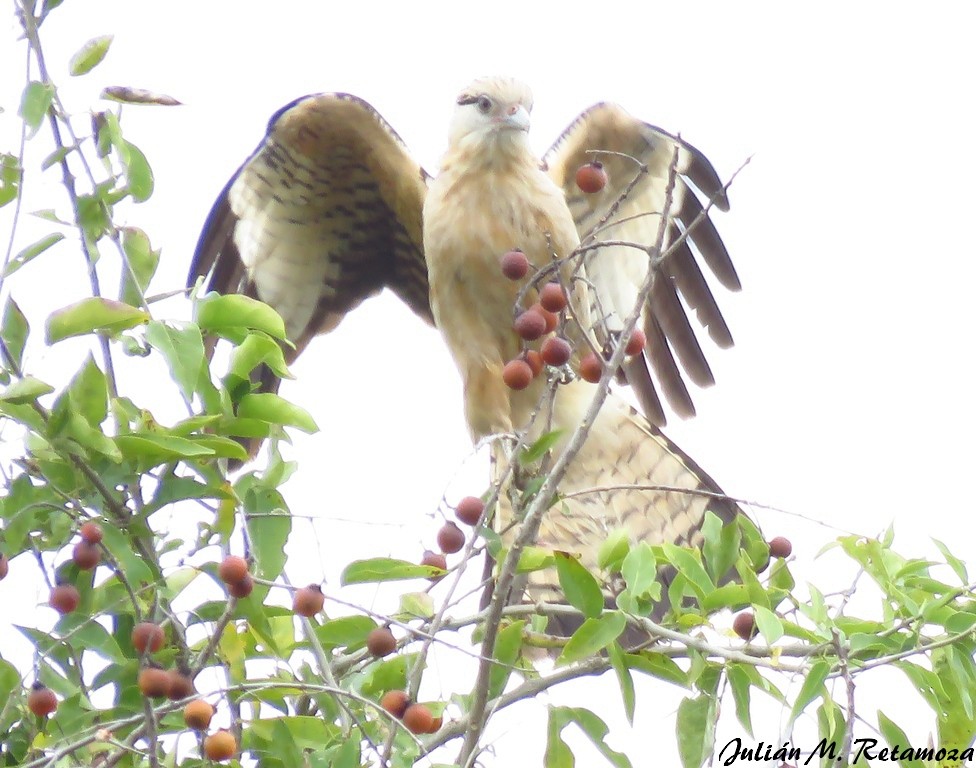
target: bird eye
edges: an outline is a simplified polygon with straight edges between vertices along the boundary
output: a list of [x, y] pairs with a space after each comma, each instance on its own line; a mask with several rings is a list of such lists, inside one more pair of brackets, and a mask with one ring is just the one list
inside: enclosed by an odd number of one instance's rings
[[483, 114], [489, 113], [493, 105], [491, 99], [485, 95], [478, 96], [477, 104], [479, 111]]

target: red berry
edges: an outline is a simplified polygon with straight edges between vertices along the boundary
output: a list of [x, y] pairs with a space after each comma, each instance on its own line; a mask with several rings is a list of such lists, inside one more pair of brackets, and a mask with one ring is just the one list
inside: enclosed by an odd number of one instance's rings
[[0, 580], [4, 579], [8, 575], [9, 569], [9, 561], [6, 555], [0, 552]]
[[42, 683], [35, 681], [27, 698], [27, 705], [31, 712], [38, 717], [45, 717], [51, 714], [57, 709], [58, 701], [54, 693]]
[[529, 386], [533, 378], [533, 373], [531, 367], [525, 360], [519, 359], [514, 359], [506, 364], [502, 373], [502, 377], [505, 384], [510, 388], [514, 390], [522, 390]]
[[748, 611], [737, 614], [733, 621], [733, 631], [741, 638], [745, 640], [751, 640], [756, 634], [754, 615]]
[[100, 548], [97, 544], [93, 544], [83, 539], [75, 544], [73, 550], [73, 560], [79, 569], [84, 570], [89, 570], [97, 566], [101, 558], [101, 553]]
[[197, 699], [190, 702], [184, 707], [183, 714], [184, 721], [187, 727], [196, 730], [204, 731], [208, 728], [214, 713], [214, 707], [203, 699]]
[[139, 655], [143, 655], [148, 647], [149, 653], [156, 653], [163, 647], [165, 640], [165, 631], [158, 625], [151, 622], [142, 622], [134, 626], [131, 635], [131, 641], [136, 651]]
[[770, 556], [777, 558], [788, 558], [792, 553], [792, 544], [790, 540], [784, 537], [780, 536], [774, 538], [768, 542]]
[[558, 315], [544, 308], [539, 302], [531, 306], [528, 311], [535, 311], [542, 315], [545, 320], [545, 332], [548, 333], [552, 332], [557, 327], [559, 320]]
[[481, 518], [485, 507], [484, 503], [479, 497], [468, 496], [461, 499], [456, 508], [456, 515], [459, 520], [464, 523], [471, 526], [477, 525]]
[[169, 683], [166, 696], [171, 700], [178, 701], [187, 698], [195, 693], [193, 681], [189, 676], [177, 670], [172, 670], [168, 673], [169, 679]]
[[203, 750], [206, 757], [211, 760], [216, 761], [221, 761], [229, 759], [236, 753], [237, 745], [235, 738], [229, 731], [223, 729], [207, 736], [204, 740]]
[[91, 544], [100, 544], [103, 538], [103, 532], [101, 527], [95, 521], [89, 521], [80, 526], [79, 533], [83, 540]]
[[225, 584], [230, 585], [243, 581], [249, 573], [249, 567], [247, 561], [242, 557], [230, 555], [224, 558], [218, 569], [218, 574], [220, 578]]
[[138, 687], [143, 695], [150, 698], [162, 698], [166, 696], [169, 690], [170, 684], [170, 676], [168, 671], [154, 667], [146, 667], [140, 670], [138, 677]]
[[501, 268], [504, 275], [511, 280], [519, 280], [525, 277], [529, 268], [529, 263], [524, 253], [519, 250], [512, 250], [503, 255], [501, 261]]
[[311, 617], [322, 610], [324, 606], [324, 597], [320, 585], [316, 584], [312, 584], [296, 591], [293, 600], [293, 609], [296, 614], [307, 617]]
[[625, 348], [625, 354], [629, 356], [637, 355], [643, 351], [646, 343], [646, 336], [640, 329], [635, 328]]
[[[441, 553], [429, 550], [425, 550], [420, 563], [422, 565], [435, 567], [447, 571], [447, 563], [445, 555]], [[431, 580], [437, 581], [442, 576], [439, 575], [430, 577]]]
[[587, 194], [591, 194], [601, 191], [606, 186], [608, 179], [607, 174], [602, 163], [594, 161], [580, 166], [576, 174], [576, 182], [581, 191]]
[[463, 548], [465, 541], [465, 537], [463, 531], [453, 522], [448, 521], [444, 524], [437, 534], [437, 541], [441, 551], [447, 554], [452, 554], [458, 552]]
[[539, 312], [530, 309], [520, 314], [515, 320], [513, 325], [516, 332], [523, 340], [532, 341], [538, 339], [546, 332], [546, 318]]
[[568, 362], [571, 356], [572, 350], [571, 346], [568, 341], [558, 336], [554, 336], [549, 338], [542, 344], [541, 351], [542, 360], [547, 364], [556, 367], [561, 366]]
[[392, 653], [396, 650], [396, 640], [389, 627], [377, 627], [368, 634], [366, 642], [366, 647], [371, 654], [376, 657], [384, 657]]
[[392, 690], [385, 693], [381, 699], [380, 704], [384, 709], [398, 719], [403, 717], [404, 713], [409, 705], [410, 701], [406, 692], [401, 690]]
[[242, 580], [228, 584], [227, 587], [229, 594], [236, 598], [241, 599], [248, 597], [253, 590], [254, 584], [253, 579], [248, 573]]
[[408, 706], [403, 714], [402, 720], [407, 729], [416, 734], [420, 734], [431, 733], [434, 719], [432, 714], [426, 705], [416, 703]]
[[563, 310], [567, 305], [567, 299], [564, 291], [560, 283], [553, 281], [544, 285], [540, 293], [540, 304], [549, 312], [557, 313]]
[[534, 350], [528, 350], [524, 353], [523, 358], [528, 364], [532, 372], [534, 378], [540, 374], [544, 366], [543, 360], [540, 353]]
[[588, 352], [581, 360], [579, 366], [579, 375], [586, 381], [593, 383], [599, 382], [603, 371], [603, 363], [602, 359], [592, 352]]
[[80, 595], [76, 587], [72, 584], [65, 583], [56, 585], [51, 591], [49, 598], [49, 605], [62, 615], [73, 612], [78, 606], [80, 601]]

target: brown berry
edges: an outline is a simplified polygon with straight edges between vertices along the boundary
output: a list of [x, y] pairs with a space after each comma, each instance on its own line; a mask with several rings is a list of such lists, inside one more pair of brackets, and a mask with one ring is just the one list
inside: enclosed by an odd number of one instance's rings
[[447, 521], [437, 533], [437, 543], [443, 553], [448, 554], [452, 554], [458, 552], [463, 548], [465, 541], [465, 537], [463, 532], [453, 521]]
[[544, 366], [544, 364], [540, 353], [534, 350], [528, 350], [524, 353], [523, 357], [528, 364], [532, 372], [533, 377], [537, 377], [541, 372]]
[[579, 373], [582, 379], [592, 383], [596, 383], [600, 380], [603, 370], [603, 363], [602, 359], [592, 352], [588, 352], [580, 361], [579, 368]]
[[203, 750], [206, 757], [211, 760], [218, 761], [226, 760], [234, 756], [237, 750], [237, 746], [235, 738], [229, 731], [223, 729], [207, 736], [204, 740]]
[[603, 190], [607, 183], [608, 177], [602, 163], [594, 161], [580, 166], [576, 174], [576, 182], [581, 191], [587, 194], [592, 194]]
[[456, 508], [456, 516], [461, 522], [471, 526], [477, 525], [481, 519], [485, 506], [484, 502], [479, 497], [468, 496], [461, 499]]
[[396, 648], [396, 640], [389, 627], [377, 627], [368, 634], [366, 642], [366, 647], [371, 654], [376, 657], [384, 657], [394, 652]]
[[561, 366], [568, 362], [571, 356], [572, 350], [571, 346], [567, 340], [557, 336], [553, 336], [545, 340], [541, 348], [541, 355], [544, 362], [549, 365], [556, 367]]
[[770, 556], [776, 558], [788, 558], [792, 553], [792, 544], [790, 540], [779, 535], [768, 542]]
[[511, 280], [519, 280], [525, 277], [529, 268], [529, 264], [525, 254], [521, 251], [516, 249], [508, 252], [503, 255], [501, 261], [501, 268], [504, 275]]
[[625, 354], [629, 356], [640, 354], [644, 349], [646, 342], [646, 337], [643, 331], [637, 328], [635, 328], [625, 348]]
[[91, 544], [100, 544], [103, 538], [103, 532], [101, 527], [95, 521], [89, 521], [80, 526], [79, 533], [83, 540]]
[[227, 587], [229, 594], [236, 598], [240, 599], [248, 597], [253, 590], [254, 584], [253, 578], [248, 574], [242, 580], [233, 583], [229, 583]]
[[6, 555], [0, 552], [0, 580], [4, 579], [8, 575], [9, 569], [9, 561]]
[[138, 687], [143, 695], [150, 698], [162, 698], [168, 695], [170, 684], [170, 676], [168, 671], [155, 667], [146, 667], [140, 670], [138, 677]]
[[385, 693], [381, 699], [380, 703], [383, 708], [392, 715], [397, 718], [402, 718], [410, 702], [407, 693], [401, 690], [392, 690]]
[[[435, 567], [447, 571], [447, 563], [445, 555], [441, 553], [429, 550], [425, 550], [420, 563], [422, 565]], [[433, 580], [437, 580], [442, 577], [439, 575], [430, 577]]]
[[524, 340], [531, 341], [538, 339], [546, 332], [546, 319], [541, 313], [532, 309], [523, 312], [515, 319], [513, 327], [518, 335]]
[[84, 570], [89, 570], [95, 568], [98, 564], [101, 558], [101, 553], [99, 545], [90, 543], [86, 539], [75, 543], [73, 550], [73, 560], [79, 569]]
[[565, 292], [561, 284], [557, 282], [553, 281], [543, 286], [539, 296], [542, 307], [548, 311], [554, 313], [558, 313], [567, 307], [567, 300]]
[[45, 717], [53, 713], [57, 709], [58, 701], [53, 691], [46, 687], [43, 683], [35, 682], [27, 698], [27, 705], [31, 712], [38, 717]]
[[434, 720], [433, 716], [428, 707], [424, 704], [414, 703], [407, 707], [403, 715], [402, 720], [407, 729], [416, 734], [422, 734], [431, 733]]
[[152, 622], [139, 622], [133, 629], [131, 635], [131, 641], [136, 651], [141, 657], [148, 649], [150, 653], [156, 653], [163, 647], [165, 640], [165, 633], [162, 627]]
[[187, 698], [195, 693], [195, 689], [193, 681], [189, 676], [175, 669], [169, 671], [169, 684], [167, 692], [167, 696], [170, 700], [177, 701]]
[[220, 578], [225, 584], [229, 585], [241, 582], [249, 575], [249, 567], [247, 561], [242, 557], [230, 555], [224, 558], [218, 569], [218, 574]]
[[545, 319], [545, 332], [548, 333], [552, 332], [557, 327], [559, 320], [558, 315], [544, 308], [539, 302], [531, 306], [528, 311], [538, 312]]
[[324, 606], [324, 597], [320, 585], [316, 584], [310, 584], [309, 586], [298, 589], [295, 593], [293, 600], [293, 611], [297, 614], [306, 617], [310, 617], [321, 611]]
[[443, 716], [435, 716], [432, 720], [431, 728], [427, 733], [435, 733], [440, 730], [443, 724]]
[[733, 621], [733, 631], [741, 638], [748, 641], [756, 636], [756, 631], [754, 615], [750, 612], [746, 611], [736, 615]]
[[208, 728], [214, 713], [214, 707], [203, 699], [195, 699], [187, 704], [184, 708], [183, 713], [184, 722], [188, 728], [202, 731]]
[[503, 369], [502, 376], [504, 383], [510, 388], [514, 390], [522, 390], [528, 387], [534, 377], [530, 365], [524, 360], [517, 358], [507, 363]]
[[49, 605], [62, 615], [73, 612], [78, 607], [80, 600], [80, 595], [76, 587], [73, 584], [66, 583], [56, 585], [52, 590], [49, 597]]

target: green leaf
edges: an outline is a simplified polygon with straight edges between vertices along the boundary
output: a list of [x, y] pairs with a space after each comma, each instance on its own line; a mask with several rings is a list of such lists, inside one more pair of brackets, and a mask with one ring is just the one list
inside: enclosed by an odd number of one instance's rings
[[123, 251], [126, 257], [126, 267], [123, 271], [122, 285], [120, 293], [120, 300], [133, 306], [141, 307], [144, 305], [145, 294], [159, 264], [160, 251], [152, 249], [150, 241], [145, 232], [135, 227], [125, 227], [121, 229]]
[[181, 327], [177, 327], [157, 321], [152, 321], [147, 324], [145, 335], [146, 340], [152, 347], [161, 353], [185, 400], [190, 401], [195, 393], [201, 367], [205, 357], [203, 338], [198, 327], [192, 324], [186, 324]]
[[711, 754], [714, 738], [714, 730], [717, 713], [715, 698], [704, 694], [694, 698], [686, 698], [679, 704], [676, 721], [677, 744], [682, 768], [700, 768]]
[[330, 620], [315, 628], [315, 633], [321, 643], [327, 647], [344, 647], [352, 651], [364, 646], [368, 635], [377, 625], [374, 620], [366, 616], [355, 615], [342, 617]]
[[628, 667], [684, 688], [688, 688], [690, 684], [688, 673], [683, 670], [669, 657], [660, 653], [644, 651], [640, 654], [629, 654], [625, 657]]
[[605, 599], [599, 584], [594, 576], [582, 565], [578, 559], [564, 552], [554, 551], [554, 555], [560, 586], [567, 601], [588, 618], [595, 618], [601, 614], [605, 605]]
[[824, 693], [823, 685], [830, 670], [830, 665], [825, 661], [820, 660], [813, 663], [806, 675], [802, 686], [795, 700], [790, 714], [789, 723], [794, 723], [796, 719], [804, 710], [809, 703]]
[[273, 393], [252, 393], [241, 398], [238, 408], [238, 417], [246, 419], [255, 419], [277, 425], [295, 427], [306, 433], [314, 433], [318, 431], [318, 427], [308, 412], [302, 408]]
[[614, 573], [621, 572], [623, 560], [630, 550], [631, 544], [627, 529], [617, 528], [610, 532], [600, 546], [597, 559], [597, 564], [600, 569]]
[[627, 617], [619, 611], [608, 611], [598, 618], [587, 618], [568, 641], [562, 652], [556, 661], [557, 666], [565, 665], [573, 661], [591, 656], [608, 646], [622, 634], [627, 624]]
[[[879, 730], [887, 743], [892, 749], [898, 748], [899, 752], [905, 750], [911, 746], [911, 742], [905, 733], [894, 721], [889, 718], [879, 709], [877, 713]], [[899, 765], [905, 768], [926, 768], [926, 763], [913, 759], [899, 759]]]
[[430, 566], [420, 565], [406, 561], [390, 558], [373, 558], [351, 562], [343, 571], [340, 578], [340, 582], [343, 586], [359, 583], [369, 583], [435, 577], [444, 573], [441, 569]]
[[720, 518], [709, 509], [705, 515], [702, 528], [705, 541], [702, 551], [710, 575], [716, 580], [721, 580], [723, 576], [731, 571], [737, 558], [741, 540], [740, 529], [736, 524], [724, 525]]
[[90, 426], [97, 427], [106, 419], [108, 412], [108, 398], [107, 381], [104, 374], [98, 367], [90, 353], [79, 370], [72, 379], [67, 388], [66, 392], [69, 397], [72, 410], [83, 417]]
[[608, 645], [608, 654], [619, 684], [624, 707], [625, 714], [630, 725], [633, 726], [636, 704], [635, 689], [631, 672], [626, 663], [625, 655], [619, 643], [615, 642]]
[[622, 562], [621, 573], [627, 585], [627, 590], [635, 597], [640, 598], [651, 594], [651, 590], [657, 583], [657, 569], [656, 558], [651, 547], [646, 542], [642, 541], [631, 549]]
[[737, 718], [750, 737], [754, 736], [751, 721], [751, 682], [749, 674], [743, 669], [744, 665], [732, 663], [727, 665], [726, 671], [733, 695]]
[[540, 437], [531, 445], [525, 447], [520, 454], [518, 459], [521, 464], [525, 465], [533, 463], [544, 457], [549, 451], [565, 434], [565, 430], [555, 430], [544, 434]]
[[142, 151], [131, 142], [125, 141], [122, 156], [122, 161], [125, 167], [128, 191], [135, 202], [143, 202], [151, 197], [154, 187], [154, 177], [150, 164]]
[[234, 350], [225, 383], [228, 389], [232, 390], [241, 383], [249, 382], [251, 372], [261, 364], [265, 364], [280, 378], [293, 378], [285, 363], [282, 347], [278, 342], [262, 333], [255, 332], [248, 334], [240, 345]]
[[755, 606], [754, 612], [756, 625], [768, 644], [772, 644], [784, 635], [783, 621], [774, 613], [768, 609], [762, 606]]
[[401, 620], [409, 620], [417, 618], [426, 619], [431, 619], [435, 615], [436, 611], [433, 599], [428, 592], [408, 592], [401, 595], [397, 612], [397, 617]]
[[601, 718], [588, 709], [572, 707], [550, 707], [550, 712], [547, 730], [547, 746], [544, 761], [545, 768], [572, 768], [576, 762], [572, 752], [560, 735], [569, 723], [576, 724], [602, 756], [615, 768], [632, 768], [632, 764], [626, 754], [614, 750], [606, 744], [606, 737], [610, 730]]
[[688, 581], [699, 595], [701, 597], [715, 589], [715, 585], [696, 556], [685, 548], [677, 546], [669, 542], [663, 542], [662, 547], [666, 557]]
[[96, 332], [114, 335], [124, 330], [146, 323], [150, 318], [147, 312], [117, 301], [101, 298], [91, 297], [56, 311], [49, 316], [46, 325], [46, 344], [51, 345], [67, 338]]
[[142, 89], [123, 86], [107, 86], [101, 91], [100, 98], [128, 104], [169, 106], [181, 105], [180, 101], [171, 96]]
[[31, 245], [23, 249], [10, 260], [3, 272], [3, 276], [7, 277], [13, 274], [29, 262], [65, 238], [62, 233], [50, 233]]
[[522, 645], [523, 631], [526, 621], [516, 621], [498, 630], [493, 656], [494, 661], [489, 674], [489, 682], [488, 695], [489, 699], [493, 699], [502, 693], [517, 662]]
[[52, 103], [55, 92], [53, 85], [32, 81], [26, 87], [22, 96], [19, 113], [28, 127], [31, 136], [36, 132]]
[[286, 336], [284, 321], [276, 311], [264, 303], [240, 294], [225, 295], [209, 294], [197, 302], [195, 308], [195, 319], [202, 330], [220, 335], [236, 336], [242, 329], [260, 330], [275, 338], [284, 340]]
[[279, 577], [283, 569], [285, 561], [285, 546], [292, 527], [292, 517], [288, 513], [287, 506], [282, 496], [276, 489], [258, 486], [249, 490], [244, 497], [244, 504], [250, 541], [254, 550], [257, 567], [257, 575], [269, 581], [273, 581]]
[[937, 539], [933, 538], [933, 542], [939, 550], [959, 580], [961, 584], [969, 584], [968, 572], [964, 563], [952, 554], [944, 543]]
[[53, 387], [31, 376], [26, 376], [15, 381], [0, 394], [0, 401], [16, 404], [22, 404], [34, 402], [40, 397], [54, 391]]
[[16, 199], [19, 192], [23, 170], [17, 156], [10, 153], [0, 153], [0, 208]]
[[0, 322], [0, 337], [3, 341], [5, 346], [5, 354], [10, 357], [2, 360], [4, 368], [9, 366], [12, 371], [23, 367], [23, 355], [30, 329], [27, 319], [17, 304], [10, 295], [8, 295]]
[[88, 73], [104, 59], [113, 40], [113, 35], [106, 35], [90, 39], [72, 57], [69, 64], [69, 73], [73, 76], [79, 76]]
[[140, 433], [136, 434], [121, 435], [115, 436], [115, 442], [126, 459], [139, 460], [149, 460], [157, 463], [174, 459], [189, 459], [213, 455], [213, 450], [188, 439], [161, 434], [151, 433]]

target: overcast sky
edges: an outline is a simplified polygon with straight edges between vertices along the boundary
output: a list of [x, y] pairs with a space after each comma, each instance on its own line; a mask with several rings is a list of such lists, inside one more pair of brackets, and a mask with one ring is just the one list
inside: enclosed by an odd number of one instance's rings
[[[475, 76], [504, 72], [525, 79], [535, 91], [532, 138], [540, 154], [580, 110], [599, 100], [617, 100], [635, 115], [687, 138], [708, 156], [725, 179], [752, 156], [730, 191], [731, 211], [714, 217], [742, 278], [742, 294], [715, 291], [738, 344], [730, 351], [707, 349], [718, 384], [694, 393], [699, 417], [666, 430], [730, 493], [838, 527], [824, 528], [786, 514], [760, 512], [765, 532], [794, 538], [798, 581], [830, 578], [813, 556], [841, 530], [873, 534], [896, 522], [896, 550], [933, 555], [928, 536], [945, 539], [960, 557], [971, 560], [976, 510], [968, 486], [974, 476], [976, 420], [972, 378], [974, 251], [971, 229], [976, 201], [973, 11], [969, 4], [817, 3], [814, 11], [779, 3], [493, 3], [489, 6], [412, 3], [66, 2], [43, 27], [49, 66], [70, 109], [83, 115], [106, 84], [122, 84], [162, 91], [185, 103], [177, 108], [125, 108], [122, 127], [154, 165], [157, 191], [149, 203], [123, 211], [123, 222], [145, 228], [164, 256], [154, 292], [181, 286], [200, 227], [216, 193], [261, 139], [268, 116], [296, 96], [319, 91], [351, 91], [375, 105], [430, 172], [436, 171], [455, 94]], [[310, 410], [323, 431], [293, 445], [302, 470], [286, 489], [294, 511], [315, 517], [318, 552], [297, 548], [289, 566], [293, 581], [333, 580], [350, 555], [391, 554], [411, 558], [432, 542], [438, 523], [428, 517], [447, 488], [449, 501], [484, 488], [483, 467], [476, 462], [456, 474], [470, 448], [462, 417], [459, 380], [440, 338], [388, 295], [366, 303], [333, 334], [312, 344], [281, 393]], [[28, 266], [8, 284], [38, 329], [47, 310], [80, 297], [85, 285], [77, 252], [64, 250], [62, 271]], [[14, 152], [24, 52], [10, 20], [0, 54], [3, 149]], [[66, 60], [86, 39], [109, 32], [117, 36], [107, 60], [88, 77], [68, 82]], [[27, 209], [49, 207], [52, 187], [39, 186]], [[33, 362], [42, 370], [54, 355], [37, 348]], [[173, 302], [168, 315], [186, 318], [186, 304]], [[9, 230], [10, 207], [0, 211], [2, 232]], [[770, 722], [762, 736], [776, 740], [778, 723]], [[671, 725], [661, 737], [670, 751]], [[26, 226], [19, 247], [32, 240]]]

